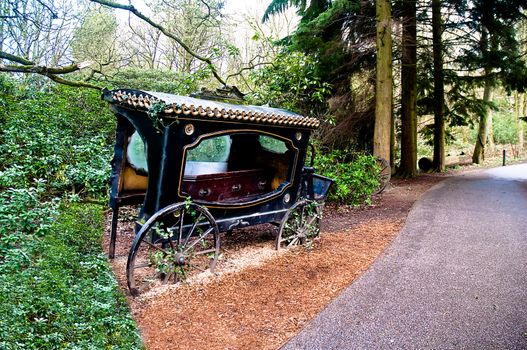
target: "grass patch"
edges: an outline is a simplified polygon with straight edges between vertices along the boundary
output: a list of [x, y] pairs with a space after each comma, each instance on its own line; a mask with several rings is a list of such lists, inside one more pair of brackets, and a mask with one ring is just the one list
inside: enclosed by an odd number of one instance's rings
[[24, 242], [17, 243], [17, 249], [29, 256], [28, 263], [22, 265], [0, 260], [0, 349], [143, 349], [142, 342], [125, 300], [118, 290], [116, 283], [101, 248], [101, 233], [103, 229], [103, 214], [100, 206], [83, 204], [61, 205], [56, 221], [52, 222], [49, 231], [41, 238], [33, 241], [29, 247], [24, 247]]

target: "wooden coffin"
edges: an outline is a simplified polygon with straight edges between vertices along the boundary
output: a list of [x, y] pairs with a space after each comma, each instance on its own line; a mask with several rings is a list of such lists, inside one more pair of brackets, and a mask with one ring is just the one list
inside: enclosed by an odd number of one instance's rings
[[250, 169], [212, 174], [194, 175], [184, 175], [181, 191], [188, 195], [194, 200], [212, 202], [241, 202], [249, 200], [271, 191], [272, 175], [271, 171], [264, 169]]

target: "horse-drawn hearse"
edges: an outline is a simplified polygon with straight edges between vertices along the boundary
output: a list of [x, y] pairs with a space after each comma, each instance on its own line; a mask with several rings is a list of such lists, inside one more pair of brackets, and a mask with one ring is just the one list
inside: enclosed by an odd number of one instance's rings
[[[214, 270], [220, 254], [220, 233], [258, 224], [272, 223], [279, 227], [276, 236], [276, 249], [308, 243], [318, 235], [322, 204], [333, 180], [315, 174], [313, 169], [314, 149], [309, 143], [310, 134], [319, 124], [318, 119], [306, 117], [281, 109], [234, 104], [161, 93], [132, 90], [104, 90], [103, 95], [117, 119], [116, 145], [112, 168], [110, 204], [113, 212], [109, 252], [110, 258], [114, 257], [119, 209], [123, 205], [142, 204], [136, 229], [136, 235], [129, 253], [127, 265], [127, 280], [130, 291], [135, 295], [157, 283], [181, 280], [192, 270]], [[305, 166], [306, 159], [311, 159], [311, 165]]]

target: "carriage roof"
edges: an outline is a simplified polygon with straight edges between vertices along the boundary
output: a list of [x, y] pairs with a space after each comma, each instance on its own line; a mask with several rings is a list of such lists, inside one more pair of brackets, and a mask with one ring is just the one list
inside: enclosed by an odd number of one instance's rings
[[219, 121], [278, 126], [293, 128], [303, 128], [314, 129], [319, 126], [319, 122], [316, 118], [303, 116], [283, 109], [248, 105], [241, 105], [181, 96], [165, 93], [124, 89], [118, 90], [103, 90], [103, 99], [115, 105], [145, 113], [155, 109], [159, 115], [171, 119], [183, 118], [207, 121]]

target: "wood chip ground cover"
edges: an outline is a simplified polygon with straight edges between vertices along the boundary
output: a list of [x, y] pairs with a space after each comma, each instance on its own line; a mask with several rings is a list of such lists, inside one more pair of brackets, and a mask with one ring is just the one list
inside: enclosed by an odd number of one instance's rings
[[374, 205], [361, 209], [327, 206], [322, 224], [322, 235], [310, 251], [301, 247], [290, 250], [275, 251], [273, 237], [276, 229], [272, 226], [265, 226], [236, 231], [233, 235], [222, 237], [222, 257], [215, 275], [207, 274], [194, 278], [183, 284], [161, 287], [143, 296], [134, 298], [130, 297], [126, 289], [125, 267], [128, 250], [133, 239], [133, 225], [129, 222], [120, 223], [116, 257], [112, 264], [121, 287], [127, 295], [131, 309], [140, 329], [147, 349], [276, 349], [297, 333], [345, 288], [364, 272], [400, 231], [412, 205], [425, 191], [446, 177], [435, 175], [426, 175], [413, 180], [395, 180], [387, 191], [374, 200]]

